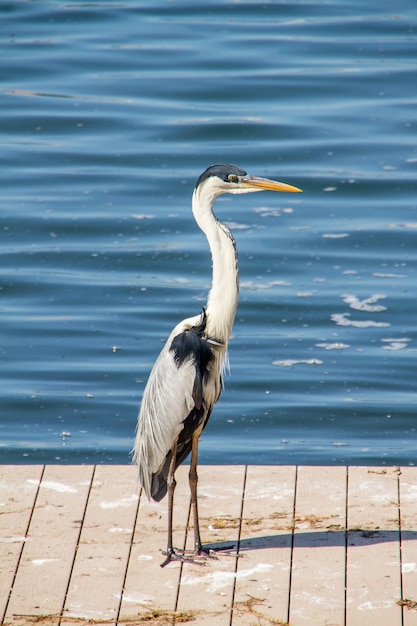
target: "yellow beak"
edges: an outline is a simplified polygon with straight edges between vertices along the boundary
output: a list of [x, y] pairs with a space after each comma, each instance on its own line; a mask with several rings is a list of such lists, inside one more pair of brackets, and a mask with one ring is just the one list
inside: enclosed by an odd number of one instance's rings
[[263, 178], [248, 175], [243, 178], [241, 182], [244, 187], [261, 190], [268, 190], [282, 192], [302, 192], [302, 189], [296, 187], [288, 184]]

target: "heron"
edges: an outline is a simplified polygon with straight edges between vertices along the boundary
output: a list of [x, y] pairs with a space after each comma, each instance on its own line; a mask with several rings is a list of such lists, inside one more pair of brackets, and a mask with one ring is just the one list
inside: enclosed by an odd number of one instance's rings
[[[213, 205], [216, 198], [224, 193], [239, 194], [268, 190], [280, 192], [301, 192], [299, 188], [280, 182], [250, 175], [239, 167], [227, 163], [209, 166], [198, 178], [192, 197], [192, 211], [196, 222], [207, 238], [212, 258], [212, 283], [206, 305], [199, 314], [182, 320], [171, 332], [151, 371], [143, 393], [138, 419], [132, 461], [137, 464], [140, 484], [148, 499], [160, 502], [168, 493], [168, 530], [167, 547], [161, 568], [173, 560], [196, 562], [210, 553], [202, 547], [199, 526], [197, 492], [197, 467], [199, 438], [221, 393], [229, 339], [238, 305], [239, 281], [237, 248], [232, 233], [214, 214]], [[173, 511], [176, 470], [191, 453], [189, 481], [194, 532], [194, 549], [187, 552], [173, 547]]]

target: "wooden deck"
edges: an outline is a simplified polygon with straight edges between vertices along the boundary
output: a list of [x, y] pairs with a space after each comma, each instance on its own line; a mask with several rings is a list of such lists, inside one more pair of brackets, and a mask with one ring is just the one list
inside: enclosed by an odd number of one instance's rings
[[[417, 626], [417, 468], [243, 466], [199, 467], [200, 512], [203, 542], [232, 548], [204, 565], [172, 563], [162, 570], [159, 566], [166, 539], [166, 501], [158, 505], [138, 496], [135, 468], [128, 466], [0, 466], [0, 623], [27, 626], [32, 624], [72, 626], [76, 624], [160, 625], [186, 623], [211, 626], [290, 624], [296, 626]], [[189, 510], [187, 466], [177, 472], [175, 543], [180, 547], [187, 543], [186, 528]]]

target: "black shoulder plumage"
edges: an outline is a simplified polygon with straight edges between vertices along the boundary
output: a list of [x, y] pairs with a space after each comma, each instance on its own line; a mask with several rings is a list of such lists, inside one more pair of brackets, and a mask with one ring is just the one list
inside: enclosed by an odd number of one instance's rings
[[197, 409], [201, 408], [203, 397], [203, 391], [202, 387], [205, 376], [208, 374], [208, 368], [214, 357], [212, 347], [208, 341], [204, 338], [204, 334], [206, 326], [206, 314], [203, 310], [202, 320], [200, 324], [182, 332], [175, 337], [170, 346], [177, 368], [180, 368], [186, 361], [192, 361], [195, 367], [195, 378], [193, 390], [193, 398]]

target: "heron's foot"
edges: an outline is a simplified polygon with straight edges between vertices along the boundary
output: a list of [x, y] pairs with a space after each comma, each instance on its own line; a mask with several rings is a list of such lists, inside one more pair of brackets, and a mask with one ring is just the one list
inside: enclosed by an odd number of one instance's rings
[[185, 550], [174, 548], [161, 552], [167, 557], [159, 566], [164, 567], [172, 561], [177, 561], [185, 563], [191, 563], [205, 566], [207, 560], [210, 559], [217, 560], [217, 557], [213, 550], [200, 546], [194, 550]]

